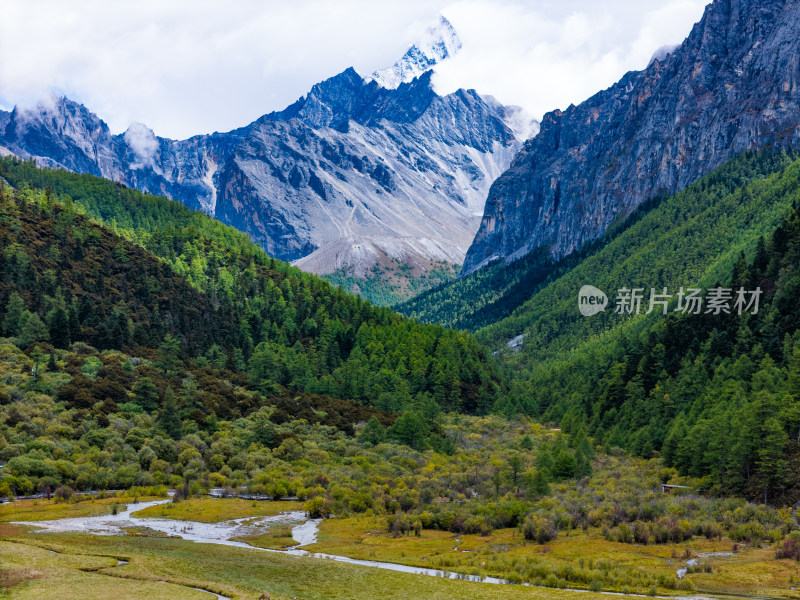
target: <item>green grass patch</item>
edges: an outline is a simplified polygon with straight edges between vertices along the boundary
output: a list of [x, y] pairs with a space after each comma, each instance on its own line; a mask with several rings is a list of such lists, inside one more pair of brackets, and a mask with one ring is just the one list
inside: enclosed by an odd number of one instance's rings
[[287, 512], [303, 510], [303, 503], [294, 501], [254, 501], [235, 498], [212, 498], [195, 498], [179, 502], [174, 502], [153, 506], [134, 513], [136, 517], [164, 518], [212, 523], [241, 518], [251, 517], [272, 516]]
[[[65, 600], [149, 599], [208, 600], [209, 595], [189, 589], [196, 586], [238, 599], [258, 598], [265, 591], [275, 600], [288, 600], [296, 597], [305, 600], [375, 600], [406, 600], [411, 596], [428, 600], [458, 600], [465, 598], [480, 600], [532, 600], [548, 598], [584, 600], [601, 598], [595, 594], [483, 584], [401, 573], [322, 560], [294, 557], [266, 552], [168, 539], [70, 534], [28, 535], [18, 539], [19, 543], [0, 542], [0, 559], [16, 566], [27, 565], [41, 574], [40, 578], [26, 582], [10, 590], [7, 597], [15, 599], [50, 597]], [[44, 541], [58, 554], [30, 545]], [[117, 567], [113, 557], [124, 557], [130, 564]]]
[[[104, 499], [92, 498], [77, 502], [60, 502], [53, 499], [21, 500], [8, 504], [0, 505], [0, 522], [19, 521], [33, 521], [52, 520], [66, 518], [91, 517], [112, 514], [115, 505], [121, 510], [134, 500], [127, 498], [122, 498], [113, 497]], [[156, 498], [140, 498], [139, 501], [153, 500]]]

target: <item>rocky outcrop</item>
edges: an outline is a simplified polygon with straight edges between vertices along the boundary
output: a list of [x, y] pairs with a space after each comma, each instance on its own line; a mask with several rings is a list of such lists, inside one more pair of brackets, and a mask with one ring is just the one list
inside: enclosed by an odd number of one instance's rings
[[512, 260], [544, 246], [559, 258], [600, 235], [614, 219], [627, 214], [644, 201], [661, 193], [674, 193], [743, 150], [772, 146], [785, 147], [800, 145], [800, 4], [774, 0], [715, 0], [681, 46], [654, 59], [644, 71], [627, 73], [619, 82], [577, 106], [545, 115], [538, 135], [526, 143], [509, 168], [492, 186], [480, 227], [462, 268], [465, 275], [496, 259]]
[[29, 156], [39, 157], [39, 162], [47, 166], [54, 166], [118, 180], [122, 173], [115, 152], [113, 137], [106, 123], [89, 111], [82, 105], [63, 98], [49, 97], [33, 108], [15, 107], [6, 118], [0, 118], [5, 124], [0, 134], [0, 144], [12, 152]]
[[220, 134], [203, 135], [180, 141], [157, 137], [152, 130], [141, 124], [134, 124], [122, 135], [112, 135], [106, 123], [84, 106], [65, 97], [52, 96], [31, 107], [15, 107], [5, 120], [0, 114], [0, 150], [27, 158], [33, 157], [40, 165], [96, 175], [117, 181], [146, 192], [165, 195], [193, 207], [213, 214], [216, 197], [216, 166], [228, 159], [246, 129]]

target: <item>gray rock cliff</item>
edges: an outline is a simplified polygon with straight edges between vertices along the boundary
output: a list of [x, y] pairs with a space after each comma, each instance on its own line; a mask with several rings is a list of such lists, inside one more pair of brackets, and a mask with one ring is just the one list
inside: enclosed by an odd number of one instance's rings
[[644, 201], [661, 193], [674, 193], [741, 151], [772, 146], [779, 148], [800, 145], [800, 4], [775, 0], [715, 0], [683, 44], [668, 53], [658, 54], [644, 71], [627, 73], [619, 82], [576, 106], [546, 114], [539, 133], [525, 144], [509, 169], [492, 184], [480, 228], [466, 256], [463, 273], [469, 273], [494, 260], [514, 260], [539, 247], [548, 247], [556, 258], [565, 255], [600, 235], [615, 218], [629, 213]]

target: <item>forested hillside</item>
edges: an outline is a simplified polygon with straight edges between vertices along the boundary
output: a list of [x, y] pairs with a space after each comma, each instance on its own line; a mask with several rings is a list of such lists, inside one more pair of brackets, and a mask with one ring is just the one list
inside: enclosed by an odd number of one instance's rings
[[605, 246], [536, 294], [509, 317], [482, 330], [480, 336], [492, 349], [503, 347], [506, 341], [520, 334], [525, 334], [525, 345], [516, 362], [538, 361], [571, 351], [616, 328], [636, 326], [637, 320], [616, 314], [611, 308], [591, 319], [584, 318], [577, 309], [578, 290], [587, 283], [607, 292], [613, 304], [620, 288], [667, 289], [674, 290], [696, 284], [706, 288], [727, 278], [741, 251], [754, 252], [759, 236], [771, 233], [791, 211], [792, 204], [800, 198], [800, 164], [789, 155], [763, 152], [744, 154], [677, 194], [662, 202]]
[[653, 323], [635, 336], [621, 335], [610, 343], [607, 354], [581, 354], [557, 366], [552, 364], [548, 373], [538, 369], [527, 390], [537, 401], [546, 418], [560, 419], [566, 430], [585, 422], [593, 434], [610, 445], [626, 447], [645, 456], [659, 451], [667, 464], [678, 468], [682, 473], [705, 478], [721, 492], [747, 495], [776, 503], [795, 502], [800, 495], [796, 475], [800, 464], [800, 308], [797, 299], [800, 283], [800, 213], [794, 212], [765, 243], [762, 237], [750, 262], [741, 253], [723, 287], [763, 290], [762, 304], [757, 314], [708, 314], [673, 316]]
[[[387, 309], [378, 308], [270, 257], [233, 229], [171, 201], [142, 194], [92, 176], [36, 168], [33, 164], [5, 158], [0, 165], [0, 173], [19, 191], [3, 200], [3, 281], [0, 288], [0, 308], [4, 314], [17, 305], [39, 317], [61, 348], [79, 340], [106, 348], [159, 347], [170, 333], [182, 361], [211, 356], [235, 372], [246, 373], [265, 394], [274, 384], [306, 392], [354, 400], [395, 412], [417, 405], [433, 405], [452, 410], [484, 412], [491, 409], [503, 384], [488, 355], [472, 337], [434, 326], [418, 325]], [[71, 327], [66, 334], [55, 331], [53, 317], [63, 311]], [[109, 226], [131, 244], [91, 224], [80, 212]], [[21, 332], [5, 328], [6, 335], [17, 335]]]
[[656, 198], [638, 207], [631, 215], [612, 224], [599, 239], [588, 243], [579, 250], [558, 261], [554, 261], [546, 249], [537, 249], [520, 259], [510, 262], [498, 262], [455, 280], [437, 286], [395, 306], [398, 311], [426, 323], [437, 323], [460, 330], [475, 331], [506, 318], [517, 308], [531, 298], [534, 293], [574, 267], [586, 258], [598, 252], [609, 242], [633, 225], [663, 199]]
[[[793, 295], [797, 287], [798, 217], [795, 210], [800, 199], [800, 163], [788, 155], [763, 153], [741, 156], [677, 195], [662, 202], [620, 235], [543, 289], [508, 318], [480, 331], [479, 338], [502, 351], [519, 374], [506, 411], [521, 411], [561, 425], [566, 432], [583, 425], [597, 441], [609, 447], [620, 446], [645, 456], [660, 455], [683, 473], [706, 478], [706, 487], [778, 503], [800, 499], [793, 474], [797, 469], [800, 413], [794, 372], [798, 369], [800, 320]], [[618, 289], [645, 288], [642, 313], [646, 312], [651, 287], [660, 292], [665, 287], [675, 296], [681, 287], [714, 288], [721, 284], [732, 289], [761, 287], [764, 292], [758, 314], [674, 314], [677, 298], [672, 299], [667, 317], [658, 309], [651, 315], [618, 314], [614, 309]], [[578, 310], [578, 289], [588, 283], [607, 292], [611, 306], [596, 316], [584, 318]], [[504, 348], [506, 339], [523, 334], [522, 348]]]
[[[538, 301], [527, 302], [539, 291], [573, 271], [580, 274], [592, 273], [596, 282], [613, 279], [612, 270], [623, 267], [612, 266], [630, 260], [653, 259], [653, 251], [641, 249], [656, 248], [665, 240], [672, 246], [678, 243], [681, 234], [673, 236], [682, 227], [702, 227], [695, 235], [700, 247], [689, 255], [689, 261], [707, 261], [726, 249], [727, 242], [740, 243], [743, 239], [752, 245], [755, 239], [750, 230], [770, 231], [781, 218], [773, 214], [758, 215], [759, 203], [751, 201], [746, 207], [739, 207], [737, 198], [731, 195], [740, 187], [780, 170], [791, 162], [791, 155], [764, 153], [739, 156], [686, 190], [670, 198], [656, 197], [645, 203], [628, 216], [613, 223], [599, 239], [586, 244], [577, 251], [558, 261], [553, 261], [547, 249], [541, 249], [510, 263], [499, 262], [424, 293], [396, 307], [399, 311], [428, 323], [437, 323], [470, 331], [483, 330], [481, 335], [488, 335], [494, 346], [520, 334], [536, 319], [533, 313]], [[560, 320], [574, 302], [570, 292], [560, 296], [558, 308], [551, 306], [552, 296], [540, 296], [545, 313], [551, 308]], [[598, 327], [597, 319], [590, 324], [576, 318], [578, 326], [590, 325], [593, 332], [605, 329], [614, 322], [602, 321]], [[673, 261], [670, 271], [681, 273], [687, 257]], [[655, 258], [663, 262], [671, 260], [669, 252], [656, 253]], [[724, 222], [715, 223], [717, 206], [727, 218]], [[560, 327], [549, 323], [546, 327], [556, 336], [561, 335]], [[763, 208], [773, 207], [773, 199], [768, 198]], [[639, 265], [632, 275], [647, 269]], [[606, 247], [620, 237], [614, 248]], [[700, 225], [694, 219], [703, 220]]]
[[[494, 360], [472, 335], [422, 324], [365, 302], [265, 255], [239, 233], [169, 201], [140, 194], [97, 178], [37, 169], [30, 163], [2, 159], [0, 174], [15, 187], [0, 187], [0, 498], [42, 492], [72, 506], [75, 491], [121, 489], [133, 497], [176, 491], [174, 503], [153, 508], [174, 519], [208, 505], [197, 497], [212, 489], [276, 499], [292, 495], [311, 518], [337, 516], [323, 527], [326, 543], [348, 557], [381, 551], [380, 559], [546, 586], [650, 593], [693, 589], [693, 582], [657, 561], [641, 567], [605, 559], [609, 553], [654, 544], [653, 556], [674, 556], [688, 542], [716, 548], [748, 544], [738, 559], [756, 568], [777, 569], [757, 546], [781, 542], [793, 552], [795, 520], [789, 512], [734, 499], [660, 494], [664, 482], [717, 493], [736, 492], [778, 503], [798, 497], [791, 475], [800, 459], [795, 438], [800, 419], [795, 397], [800, 366], [800, 332], [800, 312], [791, 301], [800, 280], [793, 272], [800, 250], [800, 214], [790, 209], [800, 166], [784, 156], [747, 156], [704, 184], [731, 222], [758, 230], [785, 219], [772, 238], [756, 247], [753, 261], [734, 255], [732, 284], [760, 285], [767, 291], [761, 313], [750, 319], [729, 316], [629, 321], [637, 327], [618, 327], [564, 359], [557, 353], [529, 369], [530, 349], [508, 356], [519, 377], [510, 391]], [[564, 262], [565, 279], [611, 251], [658, 210], [674, 210], [669, 199], [571, 268]], [[683, 244], [694, 226], [708, 239], [707, 221], [692, 213], [703, 189], [684, 194]], [[295, 543], [279, 531], [246, 542], [272, 548]], [[697, 263], [707, 268], [729, 264], [707, 248]], [[486, 551], [463, 554], [461, 536], [479, 538]], [[263, 505], [241, 500], [223, 506], [258, 515]], [[519, 412], [561, 423], [561, 431], [534, 423]], [[739, 591], [736, 581], [715, 571], [714, 584]], [[649, 460], [627, 458], [617, 445], [645, 455]], [[503, 410], [511, 418], [463, 415]], [[517, 561], [533, 547], [542, 559]], [[576, 548], [595, 548], [576, 563]], [[618, 331], [640, 332], [627, 343]]]

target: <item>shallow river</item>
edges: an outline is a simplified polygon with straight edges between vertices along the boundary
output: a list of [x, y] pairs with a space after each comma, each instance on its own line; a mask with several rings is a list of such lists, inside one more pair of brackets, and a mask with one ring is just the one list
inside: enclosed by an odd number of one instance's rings
[[[469, 576], [445, 571], [385, 562], [354, 559], [348, 557], [307, 551], [302, 547], [316, 543], [320, 519], [309, 519], [301, 511], [289, 512], [269, 517], [250, 517], [209, 524], [191, 521], [182, 521], [170, 519], [138, 517], [133, 514], [146, 508], [172, 501], [168, 499], [127, 505], [125, 510], [113, 515], [16, 523], [35, 527], [38, 531], [61, 532], [76, 532], [97, 535], [124, 535], [130, 528], [145, 528], [195, 542], [216, 544], [291, 555], [301, 557], [319, 558], [363, 566], [401, 572], [495, 584], [509, 584], [506, 580], [490, 577]], [[298, 544], [285, 550], [276, 550], [259, 548], [232, 539], [263, 534], [276, 524], [293, 524], [292, 537]], [[612, 592], [600, 592], [605, 595], [620, 596], [624, 594]], [[688, 596], [693, 600], [706, 600], [701, 596]], [[587, 590], [567, 590], [585, 593]], [[680, 600], [674, 596], [670, 600]], [[225, 597], [214, 594], [221, 599]]]

